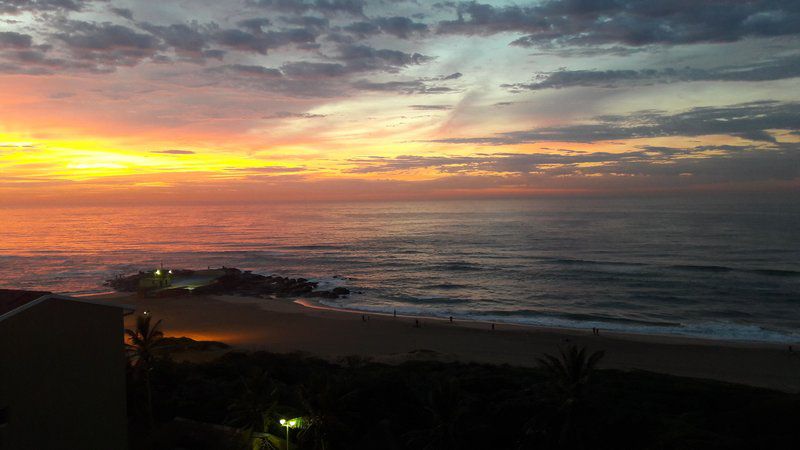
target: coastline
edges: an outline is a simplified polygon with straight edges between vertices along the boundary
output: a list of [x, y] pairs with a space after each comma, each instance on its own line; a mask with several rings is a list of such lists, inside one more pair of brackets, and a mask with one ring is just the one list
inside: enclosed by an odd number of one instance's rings
[[[302, 352], [334, 360], [350, 355], [367, 357], [379, 362], [396, 363], [417, 359], [535, 366], [540, 354], [557, 352], [560, 345], [584, 345], [593, 350], [606, 350], [603, 368], [623, 370], [642, 370], [680, 376], [710, 379], [793, 392], [800, 389], [800, 359], [789, 353], [785, 345], [762, 343], [732, 342], [673, 336], [645, 335], [601, 331], [601, 336], [593, 336], [590, 330], [552, 328], [513, 324], [497, 324], [493, 332], [487, 322], [457, 320], [451, 324], [448, 319], [371, 313], [336, 309], [300, 299], [295, 300], [229, 296], [189, 296], [170, 298], [139, 298], [134, 295], [114, 294], [95, 298], [134, 305], [139, 311], [149, 310], [156, 319], [163, 319], [163, 331], [169, 336], [186, 336], [194, 339], [223, 341], [241, 350], [264, 350], [281, 353]], [[129, 326], [134, 316], [128, 316], [125, 324]], [[420, 320], [421, 327], [415, 327], [415, 320]]]
[[[749, 348], [765, 348], [784, 349], [791, 345], [800, 348], [800, 341], [788, 343], [784, 343], [762, 340], [733, 339], [725, 337], [703, 337], [677, 333], [652, 333], [625, 331], [610, 329], [599, 329], [604, 336], [643, 342], [668, 343], [681, 343], [699, 345], [718, 345]], [[485, 329], [493, 323], [497, 326], [502, 326], [504, 330], [515, 330], [519, 331], [534, 330], [539, 330], [557, 333], [584, 335], [591, 332], [588, 328], [563, 326], [554, 326], [504, 321], [496, 321], [468, 318], [453, 318], [459, 325]], [[334, 307], [323, 303], [318, 299], [306, 298], [292, 300], [296, 304], [308, 308], [353, 314], [388, 317], [394, 317], [391, 313]], [[444, 317], [431, 315], [415, 315], [398, 313], [396, 317], [410, 319], [421, 319], [449, 324], [449, 319]]]

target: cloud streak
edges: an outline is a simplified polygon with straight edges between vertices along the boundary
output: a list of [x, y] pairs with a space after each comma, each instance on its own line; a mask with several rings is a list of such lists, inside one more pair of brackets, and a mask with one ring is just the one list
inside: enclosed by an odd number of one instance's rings
[[645, 85], [700, 81], [751, 82], [770, 81], [800, 77], [800, 55], [743, 66], [728, 66], [711, 69], [683, 68], [625, 70], [561, 70], [554, 72], [540, 74], [535, 81], [528, 83], [506, 84], [502, 86], [513, 91], [555, 89], [574, 87], [590, 87], [615, 88]]
[[751, 0], [747, 1], [719, 0], [704, 2], [643, 0], [573, 1], [548, 0], [538, 4], [498, 6], [475, 2], [459, 2], [456, 7], [457, 19], [439, 21], [437, 31], [442, 34], [487, 35], [505, 32], [520, 32], [528, 34], [512, 42], [519, 46], [540, 46], [554, 43], [565, 46], [583, 46], [609, 44], [640, 46], [653, 44], [672, 45], [712, 42], [733, 42], [749, 37], [771, 37], [799, 34], [800, 9], [793, 0]]
[[617, 153], [597, 152], [565, 154], [543, 153], [522, 154], [518, 153], [481, 154], [470, 156], [444, 156], [436, 157], [405, 155], [392, 158], [373, 157], [349, 161], [356, 166], [349, 171], [358, 174], [405, 172], [423, 169], [431, 169], [445, 175], [463, 175], [474, 176], [484, 173], [522, 176], [545, 183], [557, 179], [588, 180], [594, 177], [622, 179], [630, 177], [632, 185], [639, 185], [642, 178], [658, 179], [663, 183], [676, 187], [689, 182], [695, 184], [788, 181], [800, 178], [800, 143], [778, 145], [770, 150], [752, 146], [700, 146], [693, 148], [645, 147], [640, 150]]
[[800, 103], [792, 102], [762, 101], [721, 107], [698, 107], [682, 112], [672, 114], [662, 111], [640, 111], [624, 115], [607, 115], [594, 117], [589, 123], [550, 127], [535, 128], [530, 130], [507, 132], [485, 137], [453, 138], [439, 139], [431, 142], [463, 144], [506, 145], [552, 141], [567, 142], [588, 142], [680, 136], [728, 135], [758, 141], [774, 142], [775, 138], [768, 131], [774, 129], [796, 131], [800, 130], [800, 123], [796, 119], [800, 113]]
[[191, 155], [196, 154], [196, 152], [188, 150], [172, 149], [167, 149], [165, 150], [161, 150], [151, 151], [151, 153], [165, 154], [174, 155]]

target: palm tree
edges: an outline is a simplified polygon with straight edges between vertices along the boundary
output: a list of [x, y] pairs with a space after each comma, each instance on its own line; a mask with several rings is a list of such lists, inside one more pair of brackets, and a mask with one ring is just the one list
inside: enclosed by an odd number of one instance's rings
[[413, 448], [428, 449], [453, 449], [460, 448], [461, 425], [463, 416], [468, 410], [466, 399], [456, 380], [451, 379], [434, 383], [423, 400], [421, 405], [424, 412], [426, 425], [422, 428], [406, 434], [409, 443]]
[[245, 430], [245, 441], [250, 443], [254, 432], [267, 432], [270, 424], [277, 423], [275, 410], [278, 403], [279, 387], [273, 380], [265, 369], [250, 374], [247, 378], [241, 377], [243, 388], [241, 395], [229, 405], [229, 411], [228, 422]]
[[575, 438], [572, 430], [579, 410], [583, 404], [593, 372], [604, 355], [605, 351], [599, 351], [589, 354], [586, 347], [579, 348], [575, 345], [570, 345], [565, 349], [559, 348], [559, 356], [545, 354], [537, 360], [546, 375], [550, 386], [558, 404], [558, 409], [563, 417], [559, 438], [559, 446], [564, 447], [569, 447], [569, 437]]
[[311, 379], [309, 383], [300, 390], [301, 403], [307, 414], [303, 417], [305, 424], [298, 434], [302, 448], [316, 450], [327, 450], [333, 447], [333, 439], [346, 440], [344, 435], [349, 428], [347, 424], [351, 421], [352, 415], [347, 409], [348, 400], [356, 393], [343, 380], [328, 376], [322, 376]]
[[152, 391], [150, 373], [155, 356], [155, 350], [162, 344], [163, 334], [160, 330], [161, 319], [151, 326], [151, 316], [146, 316], [142, 315], [137, 317], [135, 329], [125, 329], [125, 333], [127, 337], [126, 349], [131, 366], [134, 370], [134, 373], [142, 377], [145, 385], [148, 412], [151, 429], [154, 427], [154, 420], [152, 398]]
[[605, 351], [597, 351], [588, 356], [586, 347], [579, 348], [575, 345], [570, 345], [566, 350], [559, 348], [559, 357], [545, 353], [538, 361], [548, 377], [549, 381], [564, 401], [565, 405], [581, 400], [594, 370], [604, 355]]

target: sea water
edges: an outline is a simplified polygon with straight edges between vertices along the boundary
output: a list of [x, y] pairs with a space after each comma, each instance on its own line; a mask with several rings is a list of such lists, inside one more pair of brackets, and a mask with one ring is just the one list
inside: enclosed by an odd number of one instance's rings
[[593, 328], [655, 334], [674, 334], [730, 340], [800, 342], [800, 202], [793, 196], [649, 198], [575, 198], [365, 203], [319, 203], [129, 207], [9, 208], [0, 210], [0, 287], [50, 290], [77, 295], [106, 291], [103, 281], [114, 276], [163, 266], [173, 268], [239, 267], [260, 273], [317, 279], [323, 288], [342, 284], [355, 292], [349, 297], [327, 302], [328, 306], [378, 312], [412, 314], [572, 328]]

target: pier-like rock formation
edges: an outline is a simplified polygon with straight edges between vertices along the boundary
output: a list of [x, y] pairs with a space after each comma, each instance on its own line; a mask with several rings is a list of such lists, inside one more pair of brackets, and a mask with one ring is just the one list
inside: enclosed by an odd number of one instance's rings
[[291, 278], [272, 275], [266, 276], [234, 268], [225, 267], [221, 269], [195, 270], [176, 269], [170, 270], [162, 269], [118, 277], [106, 281], [106, 285], [120, 292], [137, 292], [143, 295], [166, 297], [186, 295], [235, 295], [259, 297], [263, 296], [276, 297], [317, 297], [333, 299], [348, 295], [351, 291], [342, 287], [337, 287], [331, 290], [317, 290], [318, 283], [302, 278]]

